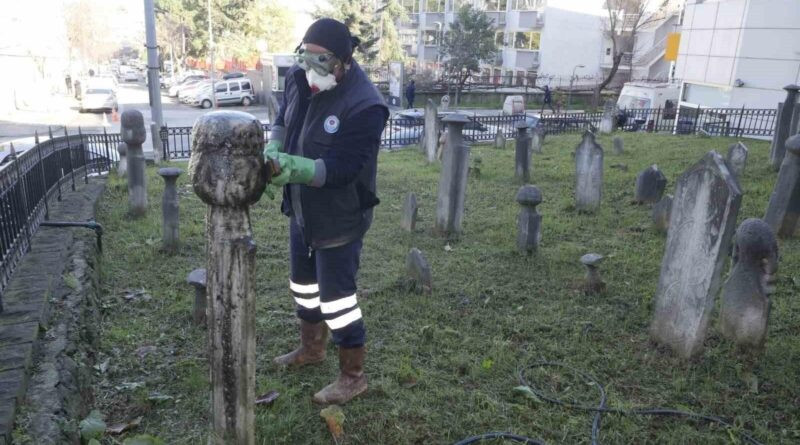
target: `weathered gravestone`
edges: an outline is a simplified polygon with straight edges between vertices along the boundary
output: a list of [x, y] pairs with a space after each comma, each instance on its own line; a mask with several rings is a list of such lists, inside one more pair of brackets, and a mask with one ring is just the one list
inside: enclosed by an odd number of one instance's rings
[[208, 328], [211, 393], [212, 443], [220, 445], [233, 443], [251, 445], [255, 444], [254, 410], [255, 396], [255, 264], [256, 245], [253, 240], [248, 207], [259, 200], [269, 178], [269, 170], [265, 167], [262, 153], [264, 136], [260, 122], [250, 114], [233, 111], [215, 111], [199, 117], [194, 126], [190, 168], [194, 191], [208, 206], [206, 217], [207, 255]]
[[604, 258], [602, 255], [595, 253], [589, 253], [584, 255], [580, 259], [581, 263], [586, 267], [586, 273], [583, 286], [585, 294], [589, 295], [601, 293], [605, 290], [606, 284], [602, 279], [599, 272], [598, 267]]
[[117, 150], [119, 154], [119, 161], [117, 167], [117, 175], [121, 178], [127, 178], [127, 144], [122, 142], [118, 145]]
[[655, 230], [665, 233], [669, 230], [669, 223], [673, 199], [672, 195], [667, 194], [653, 206], [651, 214]]
[[659, 170], [657, 165], [654, 164], [649, 167], [638, 174], [635, 185], [635, 191], [634, 202], [639, 204], [648, 203], [655, 203], [659, 201], [663, 195], [667, 182], [667, 180], [663, 173]]
[[444, 151], [438, 191], [435, 227], [437, 233], [444, 236], [456, 235], [461, 233], [463, 220], [470, 149], [463, 139], [462, 133], [463, 127], [469, 120], [465, 115], [456, 113], [446, 117], [442, 120], [447, 126], [448, 135]]
[[614, 128], [615, 114], [616, 104], [613, 99], [607, 99], [604, 105], [604, 109], [599, 128], [599, 132], [604, 134], [608, 134], [613, 132]]
[[753, 350], [761, 349], [765, 342], [771, 302], [768, 296], [774, 292], [774, 281], [778, 266], [778, 244], [772, 229], [760, 219], [751, 218], [744, 220], [736, 231], [733, 255], [733, 267], [729, 277], [723, 288], [720, 325], [721, 333], [741, 347]]
[[423, 146], [426, 159], [429, 163], [436, 161], [437, 146], [439, 135], [439, 128], [437, 116], [438, 111], [434, 102], [430, 99], [428, 99], [425, 106], [424, 129], [423, 136], [424, 140]]
[[418, 248], [412, 248], [409, 253], [406, 260], [406, 275], [415, 291], [422, 293], [429, 294], [432, 292], [432, 276], [430, 267], [423, 253]]
[[541, 239], [541, 216], [537, 211], [536, 206], [542, 202], [542, 194], [538, 187], [531, 185], [523, 185], [517, 192], [516, 199], [521, 207], [517, 222], [517, 246], [520, 251], [530, 254], [537, 250]]
[[613, 146], [614, 154], [616, 155], [620, 155], [624, 154], [624, 143], [622, 138], [616, 135], [613, 139]]
[[689, 358], [700, 352], [714, 305], [714, 299], [719, 289], [723, 266], [729, 249], [741, 201], [742, 194], [736, 181], [722, 157], [712, 150], [680, 176], [678, 181], [672, 206], [665, 251], [662, 261], [655, 301], [654, 317], [651, 326], [651, 333], [655, 340], [670, 347], [683, 358]]
[[408, 193], [404, 202], [401, 220], [401, 228], [409, 232], [414, 232], [418, 213], [418, 206], [416, 196], [414, 193]]
[[205, 268], [198, 268], [189, 273], [187, 277], [187, 283], [191, 285], [194, 289], [193, 316], [193, 321], [195, 325], [202, 326], [206, 326], [206, 313], [207, 301], [206, 292], [207, 276]]
[[740, 180], [746, 166], [748, 151], [747, 147], [741, 142], [738, 142], [730, 146], [727, 155], [726, 160], [735, 176]]
[[178, 247], [180, 238], [179, 235], [179, 200], [176, 185], [177, 178], [183, 173], [183, 169], [172, 167], [167, 167], [158, 169], [158, 174], [165, 180], [165, 186], [162, 198], [162, 249], [167, 252], [174, 252]]
[[506, 144], [506, 139], [502, 129], [498, 128], [495, 137], [494, 144], [495, 148], [500, 149], [504, 149]]
[[538, 154], [543, 154], [543, 146], [545, 135], [544, 131], [541, 127], [537, 126], [530, 131], [531, 137], [531, 152]]
[[778, 177], [769, 201], [764, 220], [779, 237], [791, 237], [795, 235], [800, 224], [800, 134], [790, 137], [786, 142], [787, 153], [783, 160]]
[[146, 132], [142, 114], [137, 110], [127, 110], [122, 113], [121, 120], [121, 136], [127, 147], [127, 159], [129, 206], [129, 214], [134, 217], [143, 216], [147, 210], [147, 196], [145, 166], [145, 160], [142, 145], [146, 138]]
[[800, 86], [792, 84], [784, 87], [787, 92], [787, 95], [778, 113], [774, 135], [770, 153], [770, 163], [774, 170], [779, 171], [786, 151], [785, 143], [787, 138], [792, 137], [791, 129], [797, 103], [798, 91], [800, 91]]
[[515, 125], [517, 131], [517, 135], [515, 143], [515, 179], [523, 183], [527, 183], [530, 182], [531, 147], [531, 139], [527, 131], [528, 125], [526, 121], [518, 121]]
[[445, 95], [441, 97], [440, 102], [440, 106], [443, 111], [445, 111], [449, 109], [450, 99], [449, 95]]
[[580, 212], [594, 212], [599, 208], [602, 196], [603, 180], [603, 150], [601, 146], [595, 142], [595, 135], [587, 130], [583, 135], [582, 141], [576, 149], [575, 154], [576, 176], [576, 188], [575, 192], [576, 204], [576, 209]]
[[438, 141], [438, 146], [436, 155], [436, 159], [440, 161], [442, 160], [443, 152], [444, 152], [448, 136], [448, 129], [446, 128], [442, 131]]

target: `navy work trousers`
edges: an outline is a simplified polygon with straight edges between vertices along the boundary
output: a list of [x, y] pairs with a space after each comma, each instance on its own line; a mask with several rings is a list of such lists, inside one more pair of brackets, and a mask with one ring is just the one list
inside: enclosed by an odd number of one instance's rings
[[290, 221], [290, 291], [297, 305], [297, 317], [311, 323], [325, 322], [331, 330], [334, 343], [346, 349], [364, 346], [366, 332], [356, 294], [357, 287], [356, 283], [362, 240], [360, 239], [339, 247], [316, 250], [312, 250], [303, 237], [302, 230], [293, 217]]

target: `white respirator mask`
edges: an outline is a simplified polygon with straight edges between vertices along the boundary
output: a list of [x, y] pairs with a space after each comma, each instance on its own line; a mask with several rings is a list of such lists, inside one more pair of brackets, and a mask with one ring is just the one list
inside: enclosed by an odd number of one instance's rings
[[308, 69], [306, 72], [306, 78], [313, 94], [324, 91], [330, 90], [337, 86], [336, 78], [334, 74], [330, 73], [323, 75], [312, 69]]

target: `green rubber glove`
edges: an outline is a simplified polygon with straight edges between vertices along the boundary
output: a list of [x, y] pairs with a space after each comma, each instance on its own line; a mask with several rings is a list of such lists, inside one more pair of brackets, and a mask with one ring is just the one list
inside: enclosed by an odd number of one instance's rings
[[279, 162], [281, 173], [271, 179], [271, 184], [277, 186], [282, 186], [290, 183], [299, 184], [310, 184], [314, 178], [316, 168], [315, 161], [311, 159], [299, 156], [289, 155], [285, 153], [279, 153], [277, 158]]
[[282, 151], [283, 145], [282, 141], [278, 140], [270, 140], [265, 146], [263, 154], [266, 162], [268, 158], [269, 159], [277, 159], [278, 153]]

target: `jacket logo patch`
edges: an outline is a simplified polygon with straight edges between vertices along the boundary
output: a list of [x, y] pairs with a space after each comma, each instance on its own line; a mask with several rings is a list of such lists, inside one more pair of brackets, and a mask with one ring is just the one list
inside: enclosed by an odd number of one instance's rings
[[326, 118], [324, 122], [324, 129], [327, 133], [332, 134], [337, 132], [339, 128], [340, 122], [337, 116], [331, 115]]

